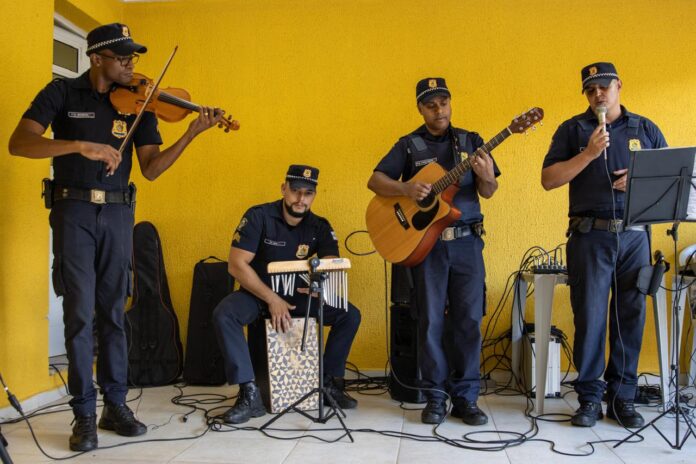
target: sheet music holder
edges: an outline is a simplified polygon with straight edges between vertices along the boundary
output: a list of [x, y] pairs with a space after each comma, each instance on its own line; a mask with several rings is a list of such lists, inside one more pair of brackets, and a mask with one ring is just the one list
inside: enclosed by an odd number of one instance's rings
[[696, 222], [696, 187], [694, 183], [694, 160], [696, 156], [696, 147], [685, 147], [683, 148], [667, 148], [631, 151], [629, 165], [625, 204], [624, 221], [625, 226], [681, 222]]
[[[666, 232], [672, 237], [676, 254], [678, 237], [677, 230], [680, 222], [696, 222], [696, 190], [694, 170], [696, 147], [631, 150], [630, 155], [624, 213], [624, 227], [664, 223], [673, 223], [672, 228]], [[670, 376], [669, 385], [675, 385], [675, 398], [668, 403], [667, 399], [671, 392], [663, 392], [666, 410], [613, 446], [618, 447], [649, 427], [653, 427], [672, 448], [680, 450], [690, 435], [696, 435], [695, 426], [688, 411], [680, 405], [679, 372], [679, 361], [670, 365]], [[679, 346], [677, 334], [680, 334], [678, 311], [679, 292], [674, 298], [672, 321], [672, 350]], [[673, 415], [675, 431], [674, 443], [654, 424], [667, 415]], [[680, 435], [680, 426], [685, 427], [686, 432], [682, 439]]]

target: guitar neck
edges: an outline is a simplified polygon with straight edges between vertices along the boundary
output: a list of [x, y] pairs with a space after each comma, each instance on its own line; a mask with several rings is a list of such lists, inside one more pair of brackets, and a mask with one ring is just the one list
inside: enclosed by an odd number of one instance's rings
[[513, 133], [511, 131], [508, 126], [490, 140], [476, 150], [474, 154], [468, 158], [463, 160], [432, 185], [432, 190], [435, 195], [439, 194], [451, 185], [457, 182], [461, 176], [471, 169], [471, 165], [470, 160], [483, 152], [489, 153]]

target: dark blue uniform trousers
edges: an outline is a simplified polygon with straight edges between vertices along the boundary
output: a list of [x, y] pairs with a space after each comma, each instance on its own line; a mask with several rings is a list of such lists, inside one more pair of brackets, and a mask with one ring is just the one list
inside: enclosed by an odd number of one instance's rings
[[[227, 381], [231, 385], [248, 382], [255, 379], [248, 347], [243, 331], [243, 327], [253, 322], [260, 316], [268, 317], [267, 304], [244, 290], [234, 292], [223, 299], [214, 310], [213, 319], [219, 345], [225, 361], [225, 369]], [[353, 340], [360, 324], [361, 316], [359, 310], [350, 303], [348, 311], [334, 308], [324, 305], [324, 324], [331, 327], [325, 346], [324, 359], [324, 376], [344, 377], [345, 365]], [[303, 295], [290, 303], [297, 307], [290, 312], [293, 317], [305, 317], [307, 300]], [[318, 300], [313, 297], [309, 315], [316, 318], [318, 314]]]
[[[567, 243], [567, 254], [571, 303], [574, 315], [575, 334], [573, 360], [578, 372], [575, 388], [579, 401], [601, 402], [605, 387], [610, 399], [630, 400], [634, 398], [637, 381], [637, 368], [645, 320], [645, 297], [636, 288], [637, 276], [640, 268], [649, 264], [649, 246], [647, 233], [639, 231], [626, 231], [619, 234], [618, 243], [616, 233], [596, 230], [585, 233], [574, 232]], [[609, 360], [605, 371], [605, 346], [609, 293], [611, 288], [611, 299], [609, 306]], [[600, 380], [603, 373], [606, 383]], [[614, 263], [616, 263], [616, 273], [614, 276]]]
[[133, 211], [128, 205], [99, 205], [77, 200], [64, 200], [55, 202], [49, 217], [53, 233], [53, 282], [56, 293], [64, 298], [63, 305], [66, 349], [69, 362], [68, 375], [68, 385], [72, 398], [70, 404], [77, 416], [96, 412], [96, 391], [93, 385], [93, 331], [95, 314], [99, 348], [97, 363], [97, 382], [101, 389], [105, 400], [114, 403], [124, 403], [127, 392], [127, 343], [124, 329], [125, 307], [129, 284], [132, 247]]
[[[437, 389], [424, 391], [428, 398], [444, 398], [444, 393], [439, 391], [448, 389], [452, 397], [476, 402], [480, 389], [480, 365], [481, 339], [480, 324], [484, 313], [485, 301], [485, 269], [482, 254], [484, 243], [480, 237], [471, 235], [459, 239], [445, 242], [438, 240], [424, 262], [413, 268], [418, 314], [419, 365], [424, 387]], [[449, 300], [448, 320], [453, 332], [453, 344], [449, 366], [443, 345], [443, 335], [447, 302]]]

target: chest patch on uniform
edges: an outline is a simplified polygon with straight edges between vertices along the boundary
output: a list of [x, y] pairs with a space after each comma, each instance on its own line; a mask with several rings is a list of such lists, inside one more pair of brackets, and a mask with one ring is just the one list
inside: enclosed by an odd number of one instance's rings
[[68, 112], [68, 118], [79, 119], [94, 119], [95, 117], [95, 113], [93, 112], [76, 112], [72, 111]]
[[284, 241], [276, 241], [265, 238], [263, 243], [273, 246], [283, 247], [286, 246], [286, 242]]
[[124, 138], [127, 134], [127, 126], [126, 121], [120, 120], [114, 120], [113, 122], [112, 131], [112, 135], [113, 135], [117, 138]]
[[630, 139], [629, 142], [629, 150], [632, 151], [640, 150], [641, 148], [641, 144], [639, 139]]
[[469, 154], [466, 152], [460, 152], [460, 160], [463, 161], [469, 158]]
[[431, 163], [437, 160], [437, 158], [429, 158], [427, 159], [419, 160], [415, 162], [415, 166], [418, 167], [426, 165]]
[[299, 244], [296, 253], [296, 257], [299, 259], [303, 259], [307, 257], [309, 249], [309, 245], [301, 244]]

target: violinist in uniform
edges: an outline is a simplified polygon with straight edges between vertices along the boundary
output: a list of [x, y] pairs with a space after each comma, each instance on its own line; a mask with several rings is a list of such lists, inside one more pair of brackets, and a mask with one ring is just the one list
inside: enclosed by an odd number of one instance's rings
[[[143, 435], [147, 429], [126, 405], [128, 364], [126, 335], [124, 329], [124, 308], [130, 285], [130, 267], [135, 189], [129, 182], [134, 146], [142, 174], [149, 180], [154, 180], [172, 165], [196, 136], [219, 122], [224, 112], [216, 108], [200, 107], [200, 114], [174, 144], [162, 150], [156, 115], [146, 111], [122, 153], [119, 149], [137, 116], [120, 114], [112, 105], [108, 94], [117, 86], [130, 84], [139, 55], [147, 51], [146, 47], [134, 42], [126, 25], [114, 23], [98, 27], [89, 33], [87, 39], [90, 69], [75, 79], [56, 79], [40, 91], [20, 120], [9, 141], [10, 154], [31, 158], [53, 158], [54, 180], [44, 182], [44, 194], [53, 236], [53, 283], [56, 293], [63, 298], [66, 349], [69, 362], [68, 383], [75, 420], [69, 443], [73, 451], [88, 451], [97, 448], [96, 391], [93, 385], [93, 328], [95, 317], [99, 348], [97, 360], [97, 380], [105, 401], [98, 427], [126, 436]], [[54, 139], [43, 136], [50, 124]]]

